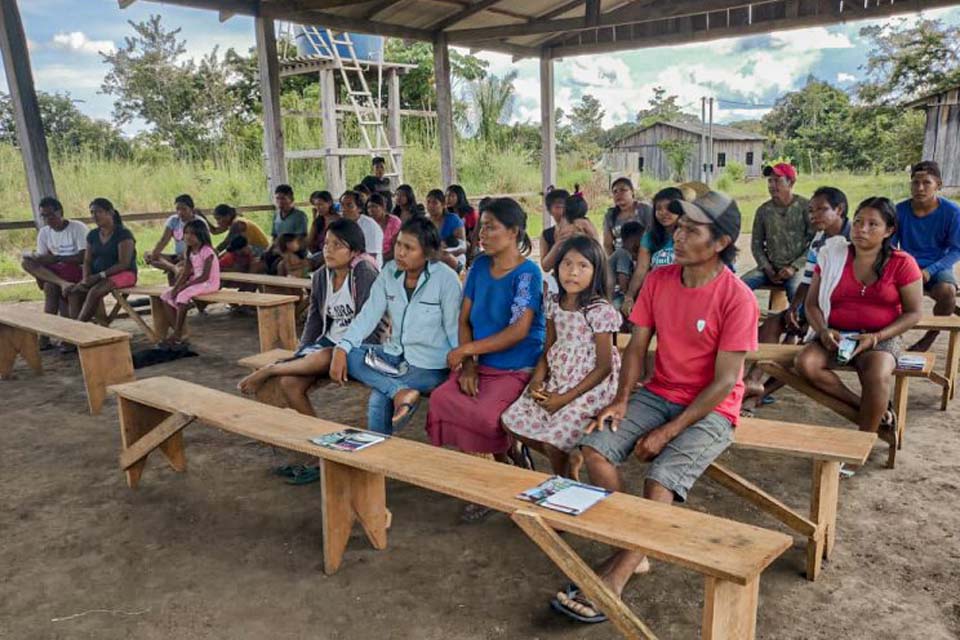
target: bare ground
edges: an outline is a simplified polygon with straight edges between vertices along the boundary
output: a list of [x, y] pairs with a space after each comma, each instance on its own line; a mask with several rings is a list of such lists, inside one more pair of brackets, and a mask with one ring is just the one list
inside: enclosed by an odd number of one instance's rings
[[[438, 640], [536, 638], [561, 640], [617, 637], [612, 626], [578, 627], [551, 613], [546, 602], [564, 580], [554, 565], [501, 514], [477, 526], [459, 523], [460, 502], [399, 483], [388, 482], [388, 501], [394, 517], [387, 551], [375, 552], [358, 533], [352, 541], [340, 572], [330, 578], [322, 573], [320, 484], [290, 488], [268, 472], [285, 454], [206, 427], [192, 426], [185, 431], [189, 471], [179, 475], [151, 457], [139, 490], [128, 490], [117, 464], [119, 437], [115, 403], [111, 400], [100, 417], [88, 416], [76, 357], [44, 353], [45, 374], [38, 378], [19, 363], [13, 380], [0, 382], [0, 541], [0, 639], [77, 638], [312, 638], [362, 640], [373, 638]], [[913, 384], [905, 447], [894, 471], [882, 469], [886, 445], [878, 445], [869, 467], [842, 485], [837, 550], [816, 584], [803, 579], [804, 547], [801, 539], [762, 575], [758, 636], [765, 639], [944, 640], [960, 637], [960, 461], [959, 401], [940, 413], [938, 387], [918, 380]], [[171, 375], [232, 393], [242, 373], [235, 360], [257, 350], [255, 320], [216, 309], [191, 321], [199, 357], [140, 370], [137, 376]], [[664, 638], [697, 638], [703, 587], [700, 575], [657, 562], [652, 573], [633, 582], [624, 594], [628, 604]], [[810, 482], [808, 463], [749, 452], [727, 452], [725, 462], [793, 505], [806, 507]], [[688, 507], [768, 527], [778, 524], [705, 479], [695, 487]], [[848, 427], [842, 420], [792, 392], [783, 392], [761, 417]], [[320, 413], [348, 424], [364, 425], [364, 391], [320, 389], [313, 398]], [[602, 545], [572, 540], [588, 561], [598, 561], [606, 552]], [[408, 427], [402, 436], [424, 441], [423, 412]], [[642, 465], [627, 466], [628, 488], [640, 490]], [[147, 346], [130, 320], [116, 325], [135, 334], [134, 349]]]

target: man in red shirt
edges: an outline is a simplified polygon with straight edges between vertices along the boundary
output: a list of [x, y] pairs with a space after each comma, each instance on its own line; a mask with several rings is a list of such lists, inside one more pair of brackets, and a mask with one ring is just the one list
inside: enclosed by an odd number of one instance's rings
[[[629, 318], [635, 326], [623, 360], [617, 395], [589, 426], [580, 446], [592, 482], [614, 492], [623, 488], [618, 468], [631, 454], [648, 463], [643, 492], [645, 498], [668, 503], [683, 502], [695, 481], [732, 441], [744, 390], [742, 375], [746, 352], [757, 349], [758, 304], [750, 289], [725, 266], [735, 259], [741, 216], [735, 202], [722, 193], [710, 192], [693, 202], [673, 201], [670, 209], [681, 215], [674, 237], [676, 263], [650, 272]], [[645, 555], [621, 549], [599, 568], [599, 575], [618, 596], [631, 576], [646, 569]], [[607, 618], [572, 584], [552, 601], [553, 608], [581, 622], [601, 622]], [[645, 378], [645, 356], [654, 333], [658, 340], [653, 375], [641, 389], [636, 385]]]

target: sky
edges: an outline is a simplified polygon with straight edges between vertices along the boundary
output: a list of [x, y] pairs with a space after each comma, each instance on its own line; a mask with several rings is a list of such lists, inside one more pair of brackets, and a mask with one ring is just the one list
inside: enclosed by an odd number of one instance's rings
[[[853, 23], [679, 46], [568, 58], [555, 62], [556, 104], [567, 112], [587, 92], [600, 100], [605, 110], [603, 124], [608, 127], [634, 118], [637, 111], [646, 107], [657, 85], [678, 96], [678, 102], [687, 112], [699, 114], [701, 96], [718, 98], [716, 118], [719, 123], [762, 117], [779, 96], [801, 87], [810, 75], [843, 88], [851, 88], [860, 78], [869, 47], [858, 31], [869, 22]], [[245, 51], [254, 45], [253, 20], [237, 16], [221, 25], [215, 12], [142, 2], [120, 11], [115, 0], [19, 0], [38, 91], [70, 93], [82, 111], [96, 118], [110, 119], [113, 98], [98, 93], [106, 68], [99, 53], [120, 46], [132, 30], [127, 21], [140, 21], [160, 12], [167, 28], [181, 27], [189, 56], [198, 57], [215, 47]], [[502, 75], [516, 69], [516, 105], [511, 120], [539, 122], [538, 62], [530, 59], [513, 63], [509, 55], [482, 53], [491, 73]], [[925, 12], [925, 16], [960, 26], [960, 7]], [[143, 123], [134, 123], [125, 132], [133, 134]], [[6, 91], [6, 79], [0, 74], [0, 91]]]

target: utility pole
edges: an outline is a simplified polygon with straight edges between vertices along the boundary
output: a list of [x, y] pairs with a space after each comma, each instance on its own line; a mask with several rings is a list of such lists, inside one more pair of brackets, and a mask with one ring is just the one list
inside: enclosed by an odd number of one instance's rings
[[707, 156], [706, 139], [706, 97], [701, 97], [701, 120], [700, 153], [700, 168], [699, 179], [702, 183], [707, 181], [707, 171], [706, 160]]
[[709, 125], [708, 158], [708, 165], [709, 167], [707, 184], [712, 184], [714, 176], [714, 139], [713, 135], [714, 115], [714, 97], [709, 97]]

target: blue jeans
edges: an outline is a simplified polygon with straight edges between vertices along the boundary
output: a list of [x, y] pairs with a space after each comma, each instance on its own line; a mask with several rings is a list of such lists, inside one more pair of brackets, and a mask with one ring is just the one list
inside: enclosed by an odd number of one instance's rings
[[394, 356], [384, 352], [383, 347], [372, 345], [352, 349], [347, 358], [349, 376], [370, 388], [371, 392], [368, 403], [368, 429], [377, 433], [392, 434], [392, 419], [394, 411], [393, 398], [399, 391], [406, 389], [414, 389], [422, 393], [431, 391], [447, 379], [449, 373], [449, 369], [423, 369], [408, 364], [408, 371], [403, 376], [390, 376], [375, 370], [366, 365], [364, 358], [368, 350], [377, 351], [378, 357], [396, 366], [403, 361], [402, 356]]
[[[751, 290], [755, 290], [760, 287], [765, 286], [776, 286], [766, 275], [762, 269], [754, 268], [742, 276], [742, 280]], [[803, 270], [801, 269], [789, 280], [782, 284], [786, 292], [788, 299], [792, 301], [802, 281]]]

